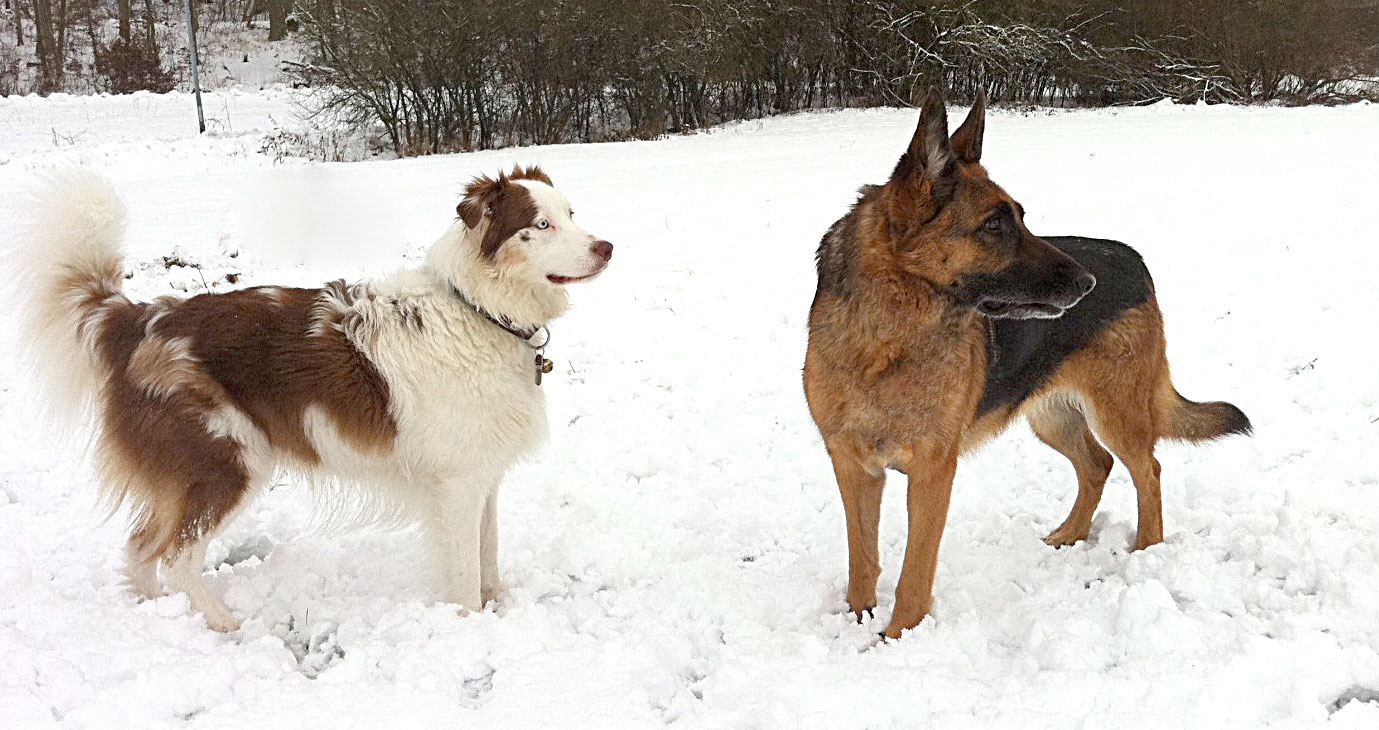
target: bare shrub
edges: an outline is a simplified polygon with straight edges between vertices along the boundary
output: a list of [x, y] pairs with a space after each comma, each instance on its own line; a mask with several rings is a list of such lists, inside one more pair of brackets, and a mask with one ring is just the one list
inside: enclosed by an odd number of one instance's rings
[[1379, 30], [1379, 10], [1304, 0], [1224, 0], [1214, 3], [1150, 0], [1135, 4], [1107, 0], [527, 0], [514, 4], [487, 0], [317, 0], [297, 3], [312, 58], [295, 69], [299, 83], [318, 87], [317, 110], [356, 125], [381, 124], [395, 152], [406, 155], [528, 144], [652, 137], [727, 121], [828, 106], [915, 105], [928, 85], [943, 85], [955, 99], [972, 98], [980, 88], [1005, 103], [1079, 105], [1138, 104], [1168, 98], [1181, 101], [1306, 103], [1361, 96], [1352, 80], [1376, 74], [1372, 39]]
[[121, 94], [144, 90], [160, 93], [171, 91], [176, 85], [176, 79], [170, 72], [162, 67], [156, 48], [151, 48], [117, 37], [106, 49], [97, 48], [95, 52], [95, 69], [100, 76], [103, 90], [112, 93]]

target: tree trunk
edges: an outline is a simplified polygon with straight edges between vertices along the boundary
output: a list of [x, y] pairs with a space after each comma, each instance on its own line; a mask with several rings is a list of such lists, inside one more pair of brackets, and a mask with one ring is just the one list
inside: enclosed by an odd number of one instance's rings
[[12, 6], [14, 21], [14, 26], [17, 46], [24, 46], [23, 24], [22, 20], [23, 16], [22, 10], [23, 6], [19, 0], [14, 0]]
[[144, 0], [145, 40], [148, 51], [152, 54], [156, 52], [156, 18], [152, 0]]
[[85, 23], [87, 34], [91, 47], [94, 52], [99, 52], [101, 48], [100, 41], [96, 31], [96, 23], [94, 17], [94, 2], [85, 6]]
[[55, 19], [56, 39], [56, 60], [60, 78], [65, 70], [65, 55], [67, 48], [67, 31], [68, 25], [67, 0], [57, 0], [57, 14]]
[[118, 26], [118, 36], [128, 44], [132, 39], [132, 9], [131, 0], [118, 0], [117, 4]]
[[35, 45], [39, 63], [39, 90], [48, 94], [59, 89], [61, 78], [61, 66], [53, 22], [50, 0], [33, 0], [33, 15], [35, 22]]
[[292, 0], [268, 0], [267, 4], [269, 19], [269, 30], [268, 41], [272, 42], [281, 40], [287, 36], [287, 17], [292, 8]]

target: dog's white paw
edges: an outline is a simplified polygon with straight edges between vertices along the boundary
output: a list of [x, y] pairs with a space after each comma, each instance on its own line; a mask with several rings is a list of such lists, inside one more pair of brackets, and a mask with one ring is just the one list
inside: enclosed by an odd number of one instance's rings
[[499, 582], [490, 586], [486, 586], [481, 589], [481, 599], [484, 605], [497, 601], [500, 596], [506, 592], [506, 587], [503, 583]]
[[213, 613], [205, 613], [205, 621], [208, 628], [219, 633], [232, 633], [238, 631], [241, 627], [241, 622], [228, 613], [219, 614]]

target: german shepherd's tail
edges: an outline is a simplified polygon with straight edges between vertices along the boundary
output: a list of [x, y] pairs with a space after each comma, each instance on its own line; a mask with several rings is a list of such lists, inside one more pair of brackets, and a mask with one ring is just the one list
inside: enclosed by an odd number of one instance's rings
[[1252, 432], [1252, 426], [1247, 416], [1234, 405], [1224, 401], [1196, 402], [1186, 399], [1170, 385], [1161, 394], [1161, 411], [1165, 416], [1162, 437], [1196, 442], [1212, 440], [1235, 434], [1248, 435]]
[[43, 401], [53, 426], [65, 431], [88, 420], [93, 400], [110, 373], [99, 352], [99, 341], [111, 323], [111, 305], [129, 305], [122, 295], [123, 267], [121, 244], [125, 228], [125, 207], [108, 180], [87, 168], [75, 167], [42, 175], [30, 197], [21, 203], [17, 238], [5, 253], [23, 326], [22, 347], [27, 363], [45, 389]]

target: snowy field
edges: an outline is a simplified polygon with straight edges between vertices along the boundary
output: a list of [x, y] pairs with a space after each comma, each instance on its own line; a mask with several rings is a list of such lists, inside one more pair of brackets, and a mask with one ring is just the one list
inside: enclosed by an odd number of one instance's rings
[[[260, 135], [294, 114], [284, 91], [209, 96], [216, 135], [197, 140], [189, 97], [0, 99], [0, 240], [31, 170], [73, 160], [103, 169], [124, 189], [131, 209], [129, 290], [142, 297], [229, 284], [314, 282], [412, 263], [451, 220], [464, 181], [516, 162], [543, 164], [577, 209], [583, 226], [617, 245], [617, 257], [602, 279], [574, 290], [575, 309], [553, 327], [549, 446], [510, 474], [502, 491], [500, 567], [508, 589], [494, 609], [464, 618], [438, 601], [440, 578], [411, 532], [323, 532], [312, 525], [306, 488], [284, 483], [260, 500], [211, 550], [207, 580], [245, 624], [236, 635], [210, 633], [178, 595], [138, 604], [120, 589], [121, 522], [102, 523], [80, 445], [50, 438], [33, 423], [9, 314], [0, 314], [0, 728], [758, 728], [1379, 728], [1379, 466], [1379, 347], [1375, 345], [1379, 107], [1254, 109], [1170, 107], [989, 116], [985, 155], [991, 175], [1026, 206], [1035, 233], [1115, 237], [1137, 246], [1155, 273], [1177, 386], [1188, 398], [1232, 400], [1252, 417], [1258, 434], [1201, 447], [1162, 446], [1166, 543], [1132, 554], [1135, 490], [1118, 464], [1088, 543], [1056, 551], [1039, 540], [1065, 516], [1076, 490], [1071, 466], [1019, 426], [960, 466], [930, 618], [896, 643], [872, 645], [888, 617], [905, 537], [903, 481], [893, 477], [883, 513], [881, 605], [865, 626], [845, 614], [846, 555], [842, 511], [825, 453], [807, 413], [800, 382], [815, 243], [864, 182], [882, 182], [913, 130], [914, 111], [884, 110], [798, 115], [651, 142], [530, 148], [431, 158], [327, 165], [278, 164], [258, 153]], [[203, 270], [162, 264], [176, 246]]]

